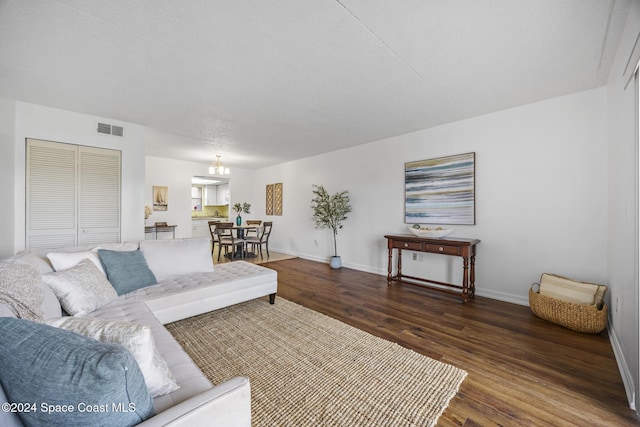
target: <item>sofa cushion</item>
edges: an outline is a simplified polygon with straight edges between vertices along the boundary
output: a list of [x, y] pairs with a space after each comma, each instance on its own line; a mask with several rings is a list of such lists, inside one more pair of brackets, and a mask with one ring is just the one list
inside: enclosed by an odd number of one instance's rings
[[143, 255], [139, 250], [131, 251], [114, 251], [102, 249], [98, 249], [98, 253], [101, 261], [107, 274], [108, 279], [117, 292], [119, 296], [141, 288], [152, 285], [157, 283], [156, 278], [148, 266]]
[[38, 270], [32, 265], [6, 261], [0, 263], [0, 301], [6, 304], [13, 312], [18, 317], [33, 320], [41, 320], [43, 316], [42, 304], [43, 304], [43, 286]]
[[152, 270], [158, 281], [161, 281], [174, 276], [196, 273], [214, 272], [213, 260], [211, 254], [211, 242], [209, 237], [204, 238], [197, 238], [162, 240], [145, 240], [140, 242], [140, 248], [151, 270]]
[[173, 375], [166, 362], [157, 349], [149, 326], [130, 322], [89, 318], [62, 317], [45, 321], [46, 324], [68, 330], [102, 342], [121, 345], [131, 352], [141, 370], [150, 393], [155, 397], [175, 391], [179, 388]]
[[137, 424], [153, 414], [152, 400], [139, 368], [132, 355], [121, 346], [103, 343], [57, 328], [21, 319], [5, 317], [0, 319], [0, 369], [2, 386], [10, 402], [31, 402], [37, 410], [32, 412], [21, 412], [19, 415], [25, 425], [108, 425], [129, 426]]
[[82, 316], [106, 304], [118, 296], [108, 280], [99, 271], [92, 261], [85, 259], [75, 266], [69, 269], [58, 272], [48, 274], [42, 276], [42, 280], [54, 291], [65, 311], [70, 314], [76, 316]]
[[216, 266], [215, 272], [203, 273], [195, 273], [177, 276], [161, 281], [156, 285], [137, 290], [128, 294], [120, 296], [108, 305], [111, 306], [120, 304], [124, 301], [143, 301], [150, 308], [157, 319], [164, 324], [231, 305], [277, 292], [277, 271], [243, 261], [235, 261], [231, 263], [224, 263]]
[[80, 252], [52, 252], [47, 254], [47, 257], [51, 263], [55, 271], [60, 271], [68, 269], [75, 266], [81, 261], [85, 259], [91, 260], [96, 266], [102, 274], [106, 276], [105, 272], [96, 251], [82, 251]]

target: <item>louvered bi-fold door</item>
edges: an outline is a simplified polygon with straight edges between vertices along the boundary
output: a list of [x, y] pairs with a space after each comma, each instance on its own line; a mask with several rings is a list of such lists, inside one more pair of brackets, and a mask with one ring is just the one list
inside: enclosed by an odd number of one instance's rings
[[86, 245], [120, 241], [120, 170], [121, 160], [119, 151], [79, 146], [79, 179], [78, 218], [78, 245]]
[[119, 151], [28, 139], [27, 144], [26, 207], [26, 245], [27, 249], [51, 248], [99, 243], [116, 242], [120, 241], [120, 178], [121, 164]]
[[49, 248], [71, 246], [76, 245], [77, 237], [77, 181], [76, 176], [77, 146], [68, 144], [60, 144], [35, 140], [27, 140], [26, 211], [26, 248]]

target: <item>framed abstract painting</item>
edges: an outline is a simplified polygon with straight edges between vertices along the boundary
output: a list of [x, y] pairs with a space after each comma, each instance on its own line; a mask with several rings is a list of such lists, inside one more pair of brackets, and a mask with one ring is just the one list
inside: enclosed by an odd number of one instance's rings
[[475, 152], [405, 163], [405, 223], [451, 224], [468, 225], [475, 225]]

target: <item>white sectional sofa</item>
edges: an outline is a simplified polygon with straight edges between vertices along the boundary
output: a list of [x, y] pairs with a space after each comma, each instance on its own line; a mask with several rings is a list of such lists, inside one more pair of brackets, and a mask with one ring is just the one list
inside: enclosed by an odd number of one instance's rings
[[[158, 282], [118, 296], [78, 318], [130, 322], [149, 327], [157, 351], [166, 363], [179, 389], [152, 398], [155, 415], [141, 422], [140, 426], [247, 426], [251, 426], [250, 386], [249, 379], [244, 377], [231, 378], [222, 384], [212, 385], [169, 332], [164, 328], [164, 324], [256, 298], [267, 297], [273, 305], [277, 288], [277, 273], [273, 270], [241, 261], [212, 266], [209, 238], [143, 241], [138, 244], [99, 245], [103, 250], [128, 252], [134, 250], [141, 252]], [[3, 265], [27, 264], [36, 267], [41, 275], [46, 279], [82, 268], [92, 268], [86, 260], [58, 273], [54, 272], [48, 255], [62, 254], [63, 264], [74, 264], [75, 259], [96, 252], [96, 248], [85, 248], [24, 252], [3, 261]], [[42, 304], [43, 320], [48, 322], [61, 316], [61, 309], [57, 298], [53, 298], [46, 286]], [[17, 412], [2, 410], [0, 414], [0, 426], [25, 426]], [[0, 299], [0, 316], [16, 316], [15, 311]], [[0, 403], [12, 402], [11, 392], [5, 387], [0, 389]], [[2, 371], [0, 371], [0, 385], [4, 385]], [[2, 280], [0, 276], [0, 296], [2, 293]], [[105, 272], [109, 279], [109, 268]]]

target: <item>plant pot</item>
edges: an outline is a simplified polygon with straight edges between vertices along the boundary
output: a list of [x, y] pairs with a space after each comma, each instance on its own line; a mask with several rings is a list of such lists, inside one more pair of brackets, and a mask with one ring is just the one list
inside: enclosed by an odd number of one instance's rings
[[334, 269], [338, 269], [342, 267], [341, 257], [339, 256], [332, 256], [330, 260], [330, 267]]

